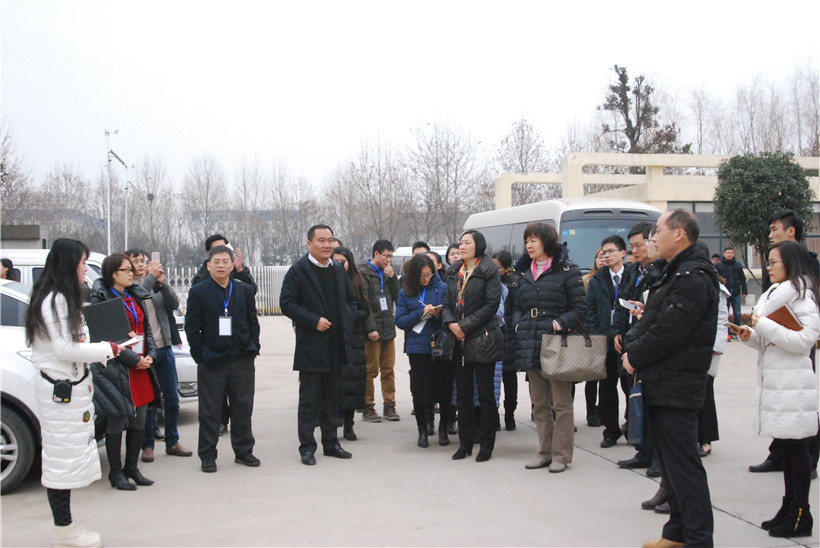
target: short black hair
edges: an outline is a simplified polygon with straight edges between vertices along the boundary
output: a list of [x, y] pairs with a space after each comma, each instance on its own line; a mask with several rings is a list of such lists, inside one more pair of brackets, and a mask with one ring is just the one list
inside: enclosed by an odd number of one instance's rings
[[124, 251], [124, 254], [129, 256], [130, 257], [148, 256], [148, 252], [147, 254], [144, 250], [137, 248], [131, 248], [129, 249]]
[[718, 254], [716, 253], [711, 255], [711, 259], [719, 259], [722, 257]]
[[733, 246], [726, 246], [723, 251], [725, 252], [729, 250], [735, 251]]
[[649, 222], [643, 221], [634, 225], [630, 230], [627, 237], [627, 240], [638, 234], [642, 235], [644, 239], [649, 239], [650, 234], [653, 228], [653, 224]]
[[626, 244], [623, 238], [620, 235], [614, 234], [603, 239], [601, 243], [601, 247], [608, 243], [615, 244], [619, 251], [626, 251]]
[[785, 229], [792, 227], [795, 229], [795, 240], [800, 241], [803, 239], [804, 224], [801, 218], [794, 210], [788, 209], [776, 211], [769, 219], [767, 225], [768, 227], [775, 222], [780, 221]]
[[395, 251], [393, 244], [389, 240], [383, 239], [379, 239], [373, 244], [372, 249], [372, 257], [374, 257], [376, 253], [382, 254], [385, 251]]
[[209, 250], [208, 258], [209, 262], [213, 256], [217, 254], [224, 253], [228, 253], [232, 261], [234, 260], [234, 255], [232, 250], [228, 246], [222, 245], [218, 245]]
[[429, 246], [426, 242], [422, 241], [417, 241], [412, 244], [411, 248], [411, 252], [415, 251], [416, 249], [421, 248], [425, 249], [426, 251], [430, 251], [430, 247]]
[[551, 225], [544, 223], [535, 222], [528, 225], [525, 229], [523, 237], [525, 244], [527, 239], [532, 236], [537, 237], [542, 243], [544, 250], [549, 257], [555, 257], [561, 252], [561, 246], [556, 229]]
[[205, 240], [205, 251], [208, 252], [210, 251], [211, 247], [215, 241], [222, 240], [227, 244], [230, 243], [227, 238], [220, 234], [214, 234], [210, 236]]
[[105, 286], [109, 288], [113, 287], [113, 277], [114, 275], [126, 260], [133, 270], [133, 265], [129, 256], [123, 253], [115, 253], [108, 256], [102, 261], [101, 268], [101, 277]]
[[512, 257], [508, 250], [502, 250], [493, 254], [492, 258], [497, 259], [503, 268], [510, 268], [512, 264]]
[[699, 235], [699, 225], [693, 212], [683, 209], [677, 208], [679, 209], [672, 210], [670, 215], [667, 220], [667, 224], [670, 229], [676, 229], [680, 228], [684, 230], [690, 243], [693, 244], [698, 241]]
[[307, 237], [308, 241], [312, 241], [316, 230], [321, 229], [326, 229], [330, 231], [333, 236], [333, 232], [332, 228], [327, 225], [323, 224], [317, 224], [310, 227], [307, 233]]

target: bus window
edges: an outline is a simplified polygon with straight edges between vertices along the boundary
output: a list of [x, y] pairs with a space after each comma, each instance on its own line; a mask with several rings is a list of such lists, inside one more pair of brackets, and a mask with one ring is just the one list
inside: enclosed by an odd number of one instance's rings
[[485, 238], [487, 243], [487, 253], [491, 255], [502, 250], [510, 250], [510, 231], [512, 227], [509, 225], [502, 225], [500, 226], [483, 227], [479, 230]]
[[626, 242], [628, 233], [637, 220], [633, 219], [587, 219], [585, 220], [572, 220], [564, 221], [561, 227], [560, 241], [567, 244], [570, 259], [578, 265], [582, 270], [590, 270], [593, 265], [593, 255], [600, 246], [602, 240], [608, 236], [615, 234], [620, 235]]

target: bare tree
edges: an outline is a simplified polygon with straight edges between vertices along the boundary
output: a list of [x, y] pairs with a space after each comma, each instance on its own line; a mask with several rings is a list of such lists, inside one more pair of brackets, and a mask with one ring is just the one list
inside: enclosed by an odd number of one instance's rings
[[251, 159], [243, 158], [237, 170], [234, 195], [235, 223], [234, 238], [241, 238], [242, 244], [236, 244], [243, 248], [245, 256], [248, 261], [258, 261], [261, 256], [261, 244], [265, 226], [264, 214], [267, 208], [265, 194], [264, 177], [259, 160], [255, 157]]
[[[542, 138], [527, 120], [523, 117], [511, 125], [511, 130], [501, 141], [492, 162], [493, 169], [496, 176], [502, 173], [545, 173], [550, 171], [550, 159]], [[536, 185], [525, 184], [513, 186], [512, 205], [518, 205], [556, 198], [561, 194], [560, 185]]]
[[2, 209], [0, 215], [4, 223], [15, 222], [16, 215], [29, 204], [32, 196], [30, 173], [23, 165], [23, 161], [16, 148], [16, 142], [13, 135], [9, 130], [8, 123], [4, 121], [2, 125], [0, 136], [0, 202]]
[[225, 197], [228, 190], [224, 170], [213, 155], [205, 153], [193, 159], [189, 166], [184, 183], [184, 194], [185, 212], [190, 228], [191, 236], [194, 242], [202, 241], [215, 231], [219, 225], [218, 213], [227, 209], [229, 202]]
[[317, 198], [311, 185], [306, 178], [292, 176], [282, 162], [273, 165], [268, 184], [272, 214], [269, 231], [262, 243], [262, 260], [267, 264], [291, 264], [306, 252], [307, 231], [310, 226], [319, 222], [318, 217], [319, 210]]

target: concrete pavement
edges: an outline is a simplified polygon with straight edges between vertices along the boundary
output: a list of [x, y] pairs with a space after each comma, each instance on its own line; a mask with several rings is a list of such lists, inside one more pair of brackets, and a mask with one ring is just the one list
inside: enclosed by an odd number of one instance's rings
[[[220, 438], [217, 474], [202, 474], [198, 458], [167, 457], [158, 441], [155, 462], [139, 466], [157, 484], [130, 492], [114, 491], [104, 479], [72, 493], [73, 515], [79, 525], [101, 533], [105, 546], [640, 546], [645, 539], [658, 538], [667, 517], [640, 509], [640, 502], [653, 496], [659, 484], [641, 471], [619, 470], [616, 461], [634, 456], [634, 449], [620, 441], [614, 448], [600, 449], [601, 429], [586, 427], [582, 390], [575, 402], [577, 432], [574, 460], [566, 472], [552, 475], [546, 469], [525, 470], [524, 463], [534, 456], [537, 444], [524, 375], [519, 373], [518, 430], [499, 432], [493, 458], [486, 463], [450, 460], [458, 442], [441, 448], [434, 437], [428, 450], [416, 447], [417, 430], [411, 412], [407, 360], [397, 339], [397, 399], [401, 422], [355, 423], [359, 441], [342, 443], [354, 456], [349, 462], [318, 455], [315, 467], [300, 464], [296, 432], [297, 374], [291, 370], [294, 339], [287, 317], [262, 317], [262, 355], [257, 361], [254, 427], [261, 467], [252, 469], [234, 463], [228, 436]], [[758, 525], [777, 511], [784, 486], [781, 473], [751, 474], [746, 468], [763, 460], [770, 440], [751, 433], [752, 402], [755, 389], [755, 352], [736, 342], [727, 346], [715, 387], [721, 439], [714, 443], [712, 455], [705, 458], [714, 509], [716, 546], [788, 547], [801, 545], [819, 547], [817, 524], [813, 536], [798, 541], [771, 538]], [[37, 475], [32, 474], [16, 492], [2, 497], [2, 546], [49, 546], [52, 524], [48, 504]], [[182, 445], [197, 451], [197, 405], [183, 406], [180, 428]], [[820, 514], [816, 480], [812, 483], [811, 498], [815, 515]], [[108, 467], [101, 449], [104, 478]]]

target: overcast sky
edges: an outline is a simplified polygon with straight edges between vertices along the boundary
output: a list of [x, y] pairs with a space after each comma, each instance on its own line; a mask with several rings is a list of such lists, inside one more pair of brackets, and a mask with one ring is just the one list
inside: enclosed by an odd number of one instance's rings
[[29, 167], [38, 180], [59, 162], [70, 161], [91, 177], [105, 166], [105, 129], [120, 131], [111, 138], [111, 148], [130, 164], [147, 154], [163, 156], [178, 188], [192, 157], [203, 152], [213, 153], [232, 177], [240, 158], [257, 156], [265, 166], [282, 159], [291, 171], [319, 185], [342, 162], [379, 136], [401, 148], [412, 138], [412, 129], [434, 122], [454, 123], [490, 150], [522, 115], [528, 119], [552, 147], [574, 121], [585, 126], [602, 100], [615, 63], [627, 67], [631, 76], [643, 73], [670, 91], [702, 87], [722, 98], [758, 74], [771, 81], [784, 79], [808, 62], [817, 68], [819, 1], [568, 2], [460, 2], [262, 1], [11, 2], [2, 0], [2, 121], [10, 128]]

